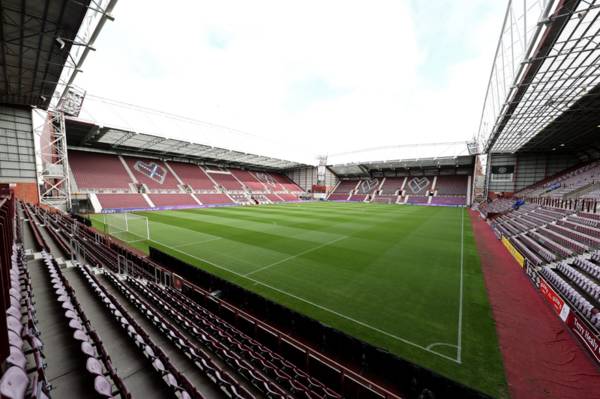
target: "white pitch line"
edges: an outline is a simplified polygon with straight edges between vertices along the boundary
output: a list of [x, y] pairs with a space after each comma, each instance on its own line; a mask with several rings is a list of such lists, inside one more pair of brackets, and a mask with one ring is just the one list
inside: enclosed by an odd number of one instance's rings
[[[180, 253], [208, 264], [212, 266], [253, 282], [256, 285], [261, 285], [272, 290], [313, 306], [320, 309], [357, 324], [406, 344], [420, 349], [461, 365], [460, 356], [460, 345], [459, 348], [459, 360], [430, 349], [431, 345], [425, 347], [409, 340], [388, 332], [346, 315], [318, 304], [306, 299], [250, 277], [222, 266], [203, 258], [198, 257], [161, 242], [150, 239], [151, 241]], [[460, 300], [461, 304], [459, 323], [462, 324], [462, 260], [461, 263], [461, 296]], [[459, 343], [460, 341], [460, 328], [459, 330]], [[461, 251], [461, 261], [462, 259], [462, 249]], [[341, 239], [346, 237], [339, 237]]]
[[462, 326], [463, 304], [463, 280], [464, 246], [464, 212], [463, 208], [459, 208], [461, 211], [461, 240], [460, 263], [460, 286], [459, 305], [458, 328], [457, 358], [457, 362], [461, 365], [462, 343]]
[[456, 345], [442, 342], [436, 342], [427, 346], [428, 349], [430, 349], [437, 346], [445, 346], [454, 348], [458, 348], [457, 347]]
[[328, 312], [337, 316], [355, 323], [401, 342], [423, 350], [451, 361], [458, 363], [457, 359], [448, 356], [437, 352], [415, 343], [411, 341], [388, 332], [372, 326], [366, 323], [343, 314], [286, 291], [229, 269], [206, 259], [201, 258], [187, 253], [178, 249], [170, 247], [165, 245], [165, 246], [190, 257], [199, 260], [217, 268], [253, 282], [258, 285], [261, 285], [302, 302], [306, 303], [324, 311]]
[[306, 250], [294, 255], [292, 255], [280, 260], [245, 274], [243, 276], [248, 276], [264, 270], [285, 262], [303, 255], [314, 251], [342, 240], [343, 239], [347, 238], [347, 236], [343, 236], [327, 242], [315, 247]]

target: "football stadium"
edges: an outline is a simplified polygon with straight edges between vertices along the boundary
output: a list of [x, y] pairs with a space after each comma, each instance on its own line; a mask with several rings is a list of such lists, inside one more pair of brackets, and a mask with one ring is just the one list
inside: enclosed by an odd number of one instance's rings
[[[0, 0], [0, 302], [6, 313], [0, 320], [0, 398], [241, 398], [371, 398], [375, 399], [504, 398], [600, 398], [600, 0], [535, 0], [491, 2], [316, 2], [129, 2], [113, 0]], [[470, 50], [449, 44], [468, 43]]]

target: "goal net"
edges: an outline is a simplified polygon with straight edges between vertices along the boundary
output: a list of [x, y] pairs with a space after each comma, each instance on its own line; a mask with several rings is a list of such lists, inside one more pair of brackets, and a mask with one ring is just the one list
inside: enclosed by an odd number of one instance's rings
[[397, 198], [393, 197], [394, 198], [388, 197], [377, 197], [373, 199], [373, 202], [377, 203], [392, 204], [395, 200]]
[[117, 213], [113, 214], [104, 214], [104, 225], [107, 233], [125, 242], [132, 242], [150, 240], [150, 232], [148, 218], [146, 217], [130, 213]]

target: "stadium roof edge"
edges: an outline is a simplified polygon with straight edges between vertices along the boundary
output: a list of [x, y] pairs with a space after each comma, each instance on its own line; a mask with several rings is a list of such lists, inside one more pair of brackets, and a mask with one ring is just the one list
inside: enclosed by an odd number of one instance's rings
[[540, 2], [526, 0], [522, 2], [509, 2], [505, 19], [498, 43], [484, 102], [477, 139], [487, 153], [512, 153], [524, 151], [555, 151], [562, 149], [578, 153], [590, 143], [600, 143], [596, 128], [600, 123], [600, 64], [598, 60], [600, 49], [596, 44], [600, 38], [600, 4], [577, 0], [568, 0]]
[[372, 172], [378, 172], [395, 171], [415, 169], [430, 169], [453, 168], [473, 168], [475, 161], [475, 155], [458, 155], [454, 156], [431, 157], [423, 158], [417, 158], [397, 160], [361, 162], [354, 162], [342, 164], [327, 165], [328, 169], [338, 176], [347, 177], [364, 176], [368, 175]]
[[78, 118], [65, 116], [66, 131], [68, 147], [73, 149], [94, 150], [102, 152], [115, 152], [146, 156], [194, 161], [201, 163], [226, 165], [234, 167], [279, 170], [291, 169], [313, 165], [238, 151], [176, 139], [105, 126]]
[[0, 67], [0, 85], [1, 89], [0, 104], [35, 106], [45, 109], [49, 106], [70, 56], [72, 48], [80, 45], [77, 34], [83, 23], [91, 2], [90, 0], [73, 1], [69, 0], [42, 0], [36, 1], [4, 0], [0, 3], [0, 13], [4, 27], [0, 47], [1, 58]]

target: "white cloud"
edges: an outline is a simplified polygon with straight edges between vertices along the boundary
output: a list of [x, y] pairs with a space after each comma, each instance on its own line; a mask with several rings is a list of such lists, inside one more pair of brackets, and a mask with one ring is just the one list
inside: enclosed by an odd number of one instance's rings
[[[445, 3], [437, 12], [451, 15], [439, 30], [458, 30], [469, 44], [470, 55], [458, 61], [436, 60], [446, 72], [439, 84], [430, 85], [423, 63], [431, 59], [431, 43], [419, 33], [435, 8], [430, 4], [426, 14], [416, 13], [410, 3], [394, 0], [361, 1], [345, 0], [269, 0], [175, 1], [139, 0], [118, 3], [115, 22], [108, 24], [96, 44], [97, 52], [89, 58], [77, 83], [94, 94], [179, 114], [245, 131], [264, 138], [265, 144], [285, 158], [297, 157], [300, 151], [307, 154], [333, 153], [377, 145], [466, 140], [474, 136], [501, 18], [501, 7], [491, 6], [480, 12], [460, 13], [474, 4], [470, 1]], [[233, 143], [236, 137], [223, 137], [222, 147]], [[461, 20], [460, 15], [469, 15], [470, 21]], [[491, 3], [480, 0], [478, 5]]]

